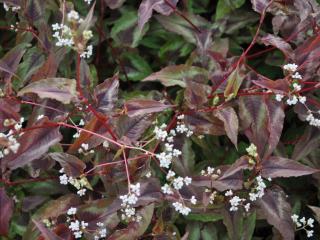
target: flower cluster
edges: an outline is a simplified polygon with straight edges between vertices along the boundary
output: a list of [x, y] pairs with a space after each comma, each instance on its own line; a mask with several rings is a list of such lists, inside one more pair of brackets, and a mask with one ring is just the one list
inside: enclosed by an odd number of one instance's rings
[[53, 32], [53, 37], [57, 39], [56, 46], [60, 47], [64, 46], [71, 47], [75, 48], [80, 53], [80, 57], [85, 58], [90, 58], [93, 52], [93, 46], [91, 45], [86, 46], [87, 42], [93, 37], [92, 30], [84, 30], [81, 36], [78, 36], [77, 29], [79, 25], [83, 22], [83, 19], [80, 17], [78, 12], [72, 9], [67, 15], [67, 24], [61, 23], [56, 23], [52, 25]]
[[216, 170], [216, 169], [209, 166], [208, 166], [206, 170], [202, 170], [201, 173], [202, 176], [211, 176], [212, 179], [217, 179], [221, 173], [221, 170], [219, 169]]
[[83, 233], [87, 228], [89, 224], [88, 223], [84, 221], [79, 221], [78, 218], [77, 220], [75, 215], [77, 212], [77, 208], [72, 207], [68, 209], [67, 212], [68, 218], [67, 216], [67, 221], [69, 224], [69, 228], [73, 233], [73, 234], [76, 239], [82, 237]]
[[99, 222], [96, 224], [98, 228], [97, 233], [98, 234], [94, 236], [94, 240], [105, 239], [107, 235], [107, 230], [103, 223], [101, 222]]
[[10, 6], [6, 3], [4, 1], [3, 6], [5, 10], [5, 11], [9, 11], [10, 9], [14, 12], [16, 12], [20, 10], [22, 8], [19, 6]]
[[165, 142], [164, 147], [165, 145], [165, 150], [162, 152], [156, 155], [160, 162], [160, 167], [169, 168], [171, 164], [174, 157], [179, 157], [182, 153], [179, 149], [175, 149], [173, 144], [174, 138], [178, 133], [180, 134], [184, 134], [188, 137], [192, 136], [193, 132], [183, 123], [184, 115], [180, 115], [176, 118], [178, 119], [176, 128], [175, 129], [171, 129], [169, 133], [166, 131], [167, 125], [163, 124], [159, 127], [155, 127], [154, 131], [155, 135], [155, 138], [163, 142]]
[[[312, 237], [314, 233], [314, 229], [313, 231], [312, 229], [314, 226], [314, 219], [310, 218], [307, 221], [305, 217], [303, 217], [299, 219], [299, 216], [295, 214], [291, 216], [291, 217], [296, 227], [296, 231], [303, 230], [301, 229], [305, 230], [308, 238]], [[310, 229], [312, 230], [308, 229], [306, 228], [312, 228]]]
[[3, 126], [5, 127], [9, 127], [11, 128], [8, 132], [7, 134], [3, 133], [0, 133], [0, 138], [4, 144], [3, 143], [4, 147], [1, 151], [0, 149], [0, 159], [9, 154], [10, 152], [17, 153], [20, 146], [20, 143], [17, 141], [17, 137], [22, 135], [24, 133], [20, 133], [19, 135], [14, 134], [22, 128], [22, 123], [24, 122], [24, 118], [21, 118], [19, 122], [17, 122], [13, 119], [5, 119], [3, 122]]
[[64, 169], [62, 167], [59, 172], [63, 174], [59, 176], [60, 184], [64, 185], [68, 185], [68, 183], [74, 186], [77, 190], [77, 194], [80, 196], [84, 196], [88, 188], [90, 189], [91, 187], [86, 177], [80, 177], [79, 179], [77, 178], [69, 177], [64, 173]]
[[182, 203], [178, 202], [174, 202], [173, 204], [172, 202], [172, 206], [176, 209], [175, 210], [183, 215], [187, 216], [191, 211], [191, 209], [186, 206]]
[[89, 149], [89, 145], [90, 144], [82, 143], [80, 148], [78, 149], [78, 153], [86, 155], [91, 154], [95, 153], [94, 152], [94, 150], [90, 149], [92, 150], [88, 151]]
[[[302, 79], [302, 77], [299, 72], [297, 72], [298, 67], [299, 66], [293, 63], [291, 65], [290, 63], [283, 66], [283, 69], [288, 73], [292, 80], [291, 89], [290, 93], [286, 101], [287, 104], [290, 105], [294, 105], [298, 103], [299, 102], [303, 104], [305, 104], [306, 100], [306, 97], [299, 94], [299, 90], [300, 92], [302, 88], [298, 81]], [[284, 97], [284, 95], [280, 94], [276, 94], [275, 97], [276, 100], [280, 102]]]
[[120, 198], [122, 202], [121, 205], [122, 209], [121, 210], [122, 214], [121, 215], [122, 220], [133, 221], [139, 222], [141, 220], [141, 216], [140, 215], [136, 215], [136, 209], [133, 207], [137, 202], [140, 195], [140, 183], [136, 183], [138, 184], [131, 184], [129, 187], [129, 193], [125, 195], [121, 195]]
[[[231, 211], [237, 211], [239, 208], [239, 206], [243, 206], [246, 212], [250, 211], [251, 203], [263, 197], [265, 193], [266, 184], [265, 183], [261, 176], [257, 176], [255, 179], [255, 184], [250, 193], [249, 194], [249, 199], [241, 198], [238, 196], [234, 195], [233, 191], [232, 190], [228, 190], [225, 194], [226, 197], [231, 197], [229, 201], [230, 205], [231, 205], [230, 210]], [[271, 178], [267, 180], [271, 181]]]
[[258, 157], [257, 148], [254, 144], [252, 144], [247, 148], [246, 149], [247, 153], [251, 156], [255, 158]]

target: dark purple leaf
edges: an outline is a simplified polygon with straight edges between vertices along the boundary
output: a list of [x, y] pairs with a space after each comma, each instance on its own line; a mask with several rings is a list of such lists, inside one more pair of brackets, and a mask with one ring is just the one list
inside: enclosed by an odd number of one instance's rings
[[129, 117], [135, 117], [140, 115], [144, 115], [152, 113], [161, 112], [166, 109], [173, 107], [172, 105], [167, 105], [161, 102], [154, 100], [148, 100], [139, 99], [135, 100], [130, 100], [125, 103], [125, 108], [126, 112]]
[[135, 141], [139, 139], [145, 131], [150, 126], [152, 122], [151, 117], [150, 115], [141, 115], [143, 116], [131, 117], [133, 118], [126, 116], [121, 116], [117, 122], [117, 130], [118, 136], [119, 136], [126, 139], [131, 141]]
[[9, 229], [9, 223], [13, 213], [13, 210], [14, 204], [12, 199], [8, 197], [8, 196], [6, 193], [5, 188], [1, 187], [0, 190], [0, 232], [0, 236], [7, 236]]
[[215, 116], [224, 122], [224, 127], [227, 135], [231, 141], [235, 146], [237, 146], [237, 142], [239, 123], [238, 118], [236, 113], [232, 107], [227, 107], [225, 108], [219, 109], [215, 112]]
[[309, 154], [314, 150], [319, 148], [320, 144], [320, 133], [319, 129], [311, 127], [307, 127], [304, 134], [300, 137], [298, 142], [296, 143], [293, 151], [292, 158], [294, 160], [299, 160], [305, 157]]
[[20, 44], [13, 48], [8, 52], [6, 53], [2, 59], [0, 59], [0, 78], [4, 79], [6, 81], [10, 80], [12, 76], [14, 76], [17, 70], [19, 64], [22, 58], [26, 51], [27, 45], [28, 44]]
[[293, 160], [274, 156], [262, 161], [261, 168], [261, 175], [265, 178], [290, 177], [296, 177], [305, 175], [309, 175], [320, 171], [301, 164]]
[[208, 96], [208, 86], [204, 84], [199, 83], [192, 81], [186, 81], [186, 89], [184, 93], [184, 96], [189, 108], [193, 109], [201, 107], [208, 101], [207, 94]]
[[44, 79], [34, 82], [31, 83], [22, 89], [18, 92], [18, 96], [21, 96], [28, 93], [33, 93], [37, 94], [40, 98], [47, 98], [54, 99], [63, 103], [66, 104], [70, 103], [73, 100], [77, 99], [76, 82], [74, 79], [60, 78], [46, 78], [48, 79]]
[[122, 6], [122, 4], [127, 0], [104, 0], [107, 5], [110, 9], [116, 9]]
[[40, 205], [49, 198], [46, 196], [26, 196], [28, 197], [24, 197], [22, 201], [22, 209], [24, 212], [28, 212], [34, 209]]
[[279, 94], [284, 94], [289, 92], [290, 88], [290, 86], [287, 80], [283, 79], [273, 80], [266, 79], [262, 79], [260, 80], [254, 80], [252, 81], [254, 84], [263, 88], [265, 88]]
[[[170, 4], [166, 3], [166, 0], [143, 0], [139, 7], [138, 14], [138, 25], [141, 30], [147, 22], [148, 22], [152, 15], [153, 10], [163, 15], [169, 15], [174, 11], [172, 7], [174, 7], [175, 7], [178, 1], [179, 0], [167, 0]], [[170, 5], [172, 6], [171, 8]]]
[[250, 141], [257, 146], [258, 152], [261, 158], [267, 158], [272, 153], [274, 149], [277, 145], [282, 132], [284, 117], [283, 106], [274, 100], [271, 100], [269, 96], [248, 96], [244, 97], [240, 97], [239, 112], [240, 117], [241, 121], [241, 125]]
[[11, 153], [1, 160], [3, 170], [7, 167], [11, 169], [15, 169], [26, 165], [30, 163], [34, 160], [39, 158], [48, 151], [49, 148], [59, 142], [63, 138], [59, 131], [59, 127], [43, 127], [37, 128], [35, 127], [40, 126], [47, 123], [47, 119], [46, 117], [36, 123], [38, 125], [34, 125], [35, 129], [25, 132], [18, 140], [20, 144], [19, 151], [15, 154]]
[[262, 42], [267, 46], [269, 46], [270, 45], [275, 47], [281, 51], [285, 56], [290, 58], [291, 60], [293, 57], [293, 51], [289, 43], [288, 43], [281, 38], [271, 34], [268, 34], [262, 38], [261, 39]]
[[64, 171], [68, 176], [75, 177], [79, 177], [83, 172], [86, 167], [86, 164], [81, 160], [75, 156], [65, 153], [61, 153], [55, 152], [57, 153], [51, 153], [50, 152], [49, 157], [56, 161], [60, 164], [63, 169], [64, 167]]
[[44, 11], [44, 1], [40, 0], [27, 0], [26, 3], [26, 7], [24, 12], [27, 20], [31, 21], [33, 23], [41, 19], [43, 19]]
[[90, 87], [93, 80], [91, 74], [89, 66], [86, 61], [87, 60], [81, 59], [80, 66], [80, 80], [82, 92], [85, 97], [88, 98], [89, 96]]
[[34, 223], [41, 233], [43, 237], [47, 240], [64, 240], [61, 238], [49, 229], [48, 229], [41, 223], [35, 220], [33, 220]]
[[292, 210], [290, 204], [286, 200], [286, 194], [278, 187], [271, 189], [267, 189], [264, 196], [259, 200], [257, 201], [257, 205], [262, 209], [263, 213], [269, 224], [273, 225], [282, 235], [283, 239], [290, 240], [294, 240], [294, 236], [295, 228], [292, 219], [291, 220]]
[[111, 78], [106, 79], [104, 82], [96, 86], [94, 93], [97, 103], [97, 108], [104, 113], [110, 113], [113, 109], [117, 100], [118, 100], [119, 84], [119, 82], [118, 73]]
[[249, 164], [249, 160], [247, 156], [242, 156], [244, 157], [239, 158], [235, 163], [230, 166], [225, 166], [219, 167], [222, 173], [221, 173], [220, 177], [215, 180], [212, 180], [211, 177], [195, 177], [193, 180], [193, 185], [198, 186], [211, 188], [212, 187], [218, 190], [219, 191], [224, 191], [229, 189], [236, 190], [242, 189], [243, 185], [243, 170], [248, 169], [250, 168]]

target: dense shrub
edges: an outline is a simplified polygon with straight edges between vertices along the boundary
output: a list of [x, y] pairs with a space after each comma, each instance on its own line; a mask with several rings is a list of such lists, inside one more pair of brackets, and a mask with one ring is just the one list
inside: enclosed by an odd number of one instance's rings
[[180, 0], [101, 0], [95, 2], [91, 0], [0, 0], [3, 4], [0, 19], [0, 121], [0, 163], [1, 171], [0, 194], [0, 239], [95, 239], [244, 239], [319, 239], [320, 201], [319, 186], [319, 137], [320, 115], [319, 77], [320, 69], [320, 7], [316, 0]]

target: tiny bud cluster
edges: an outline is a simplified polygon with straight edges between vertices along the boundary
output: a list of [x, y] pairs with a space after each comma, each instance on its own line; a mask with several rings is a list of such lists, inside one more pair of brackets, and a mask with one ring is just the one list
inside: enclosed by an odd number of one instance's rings
[[16, 139], [24, 133], [21, 133], [17, 135], [16, 132], [21, 130], [23, 121], [24, 123], [24, 118], [21, 118], [19, 122], [17, 122], [13, 119], [6, 119], [3, 121], [3, 125], [4, 127], [8, 127], [12, 128], [6, 133], [8, 134], [2, 133], [0, 133], [0, 140], [1, 138], [4, 143], [5, 141], [5, 147], [1, 150], [0, 151], [0, 159], [7, 155], [11, 152], [15, 154], [18, 152], [20, 145], [20, 143]]
[[132, 221], [136, 221], [137, 222], [141, 221], [141, 216], [136, 214], [136, 209], [133, 207], [137, 202], [140, 195], [140, 183], [136, 183], [138, 184], [131, 184], [129, 187], [129, 193], [125, 195], [122, 195], [118, 198], [120, 198], [122, 202], [121, 207], [122, 207], [121, 212], [122, 212], [121, 216], [122, 220]]
[[89, 152], [89, 144], [83, 143], [82, 143], [80, 148], [78, 149], [78, 153], [86, 155], [91, 154], [95, 153], [94, 152], [94, 151], [92, 148]]
[[307, 221], [305, 217], [303, 217], [299, 219], [299, 216], [295, 214], [291, 216], [291, 218], [294, 223], [296, 227], [296, 231], [303, 230], [305, 230], [308, 238], [312, 237], [314, 233], [314, 230], [311, 229], [314, 227], [314, 220], [313, 218], [309, 218]]
[[246, 149], [247, 153], [251, 156], [255, 158], [258, 157], [257, 148], [253, 143], [247, 148]]
[[85, 189], [89, 187], [89, 185], [88, 180], [84, 177], [79, 178], [68, 177], [65, 173], [64, 175], [64, 171], [63, 167], [59, 172], [63, 174], [59, 176], [60, 184], [65, 185], [71, 184], [72, 185], [77, 189], [77, 194], [80, 196], [84, 196], [86, 193], [87, 189]]

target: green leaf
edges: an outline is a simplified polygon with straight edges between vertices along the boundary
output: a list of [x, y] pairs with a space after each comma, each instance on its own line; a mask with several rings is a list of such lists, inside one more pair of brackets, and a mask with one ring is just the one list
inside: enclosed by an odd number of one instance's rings
[[198, 75], [203, 75], [207, 78], [208, 73], [205, 69], [198, 67], [186, 65], [181, 64], [183, 65], [177, 65], [169, 66], [164, 68], [158, 72], [152, 74], [143, 80], [144, 81], [160, 81], [163, 85], [168, 87], [171, 86], [175, 86], [177, 85], [185, 89], [186, 85], [186, 84], [184, 80], [186, 78], [193, 78]]
[[219, 0], [219, 1], [217, 5], [216, 16], [216, 20], [220, 19], [224, 17], [228, 14], [232, 12], [234, 10], [241, 7], [245, 2], [245, 0]]
[[223, 218], [220, 214], [212, 213], [203, 213], [199, 214], [191, 213], [185, 217], [188, 220], [194, 221], [207, 222], [215, 222], [223, 219]]
[[224, 92], [224, 97], [226, 97], [226, 101], [228, 101], [236, 97], [240, 87], [243, 81], [245, 76], [240, 66], [238, 65], [229, 76], [227, 80], [227, 85]]

